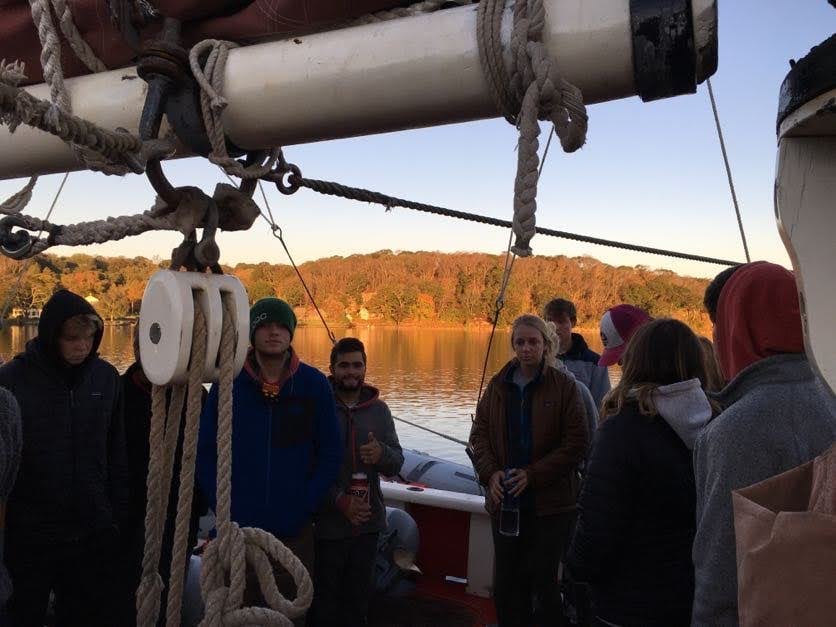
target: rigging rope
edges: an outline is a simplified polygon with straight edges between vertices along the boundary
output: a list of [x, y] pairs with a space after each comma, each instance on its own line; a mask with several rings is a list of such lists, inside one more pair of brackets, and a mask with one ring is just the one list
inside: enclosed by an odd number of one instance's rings
[[[438, 206], [415, 202], [360, 188], [349, 187], [335, 182], [304, 178], [291, 174], [289, 178], [290, 192], [302, 187], [321, 194], [330, 195], [357, 201], [378, 204], [386, 207], [387, 211], [394, 207], [399, 207], [505, 228], [511, 227], [513, 222], [478, 214], [454, 210]], [[536, 232], [543, 235], [626, 250], [720, 265], [737, 265], [741, 262], [674, 251], [588, 236], [558, 230], [536, 227]]]
[[[224, 307], [219, 355], [218, 418], [217, 539], [209, 544], [204, 553], [201, 575], [201, 589], [206, 607], [202, 625], [216, 627], [224, 625], [291, 625], [289, 618], [301, 616], [310, 605], [313, 589], [310, 577], [299, 559], [275, 537], [261, 529], [241, 528], [231, 521], [232, 401], [236, 331], [233, 324], [234, 304], [231, 295], [223, 294]], [[187, 399], [174, 543], [170, 573], [185, 573], [189, 520], [193, 494], [196, 448], [203, 389], [203, 375], [207, 338], [207, 321], [200, 305], [199, 296], [194, 295], [194, 320], [188, 384], [173, 385], [166, 419], [166, 387], [154, 385], [152, 396], [152, 414], [149, 438], [150, 451], [142, 576], [137, 594], [137, 624], [146, 627], [156, 625], [164, 585], [158, 571], [177, 442], [183, 417], [184, 398]], [[183, 577], [172, 576], [168, 586], [167, 627], [179, 626], [182, 605]], [[267, 608], [242, 608], [246, 579], [247, 561], [254, 567]], [[297, 587], [297, 597], [292, 602], [283, 597], [276, 586], [271, 559], [290, 573]]]
[[14, 131], [19, 124], [23, 123], [54, 135], [66, 143], [90, 149], [84, 153], [89, 155], [91, 151], [106, 158], [112, 165], [99, 167], [102, 162], [86, 163], [92, 169], [98, 169], [106, 174], [123, 174], [129, 171], [141, 173], [149, 159], [167, 157], [173, 152], [173, 143], [165, 140], [151, 140], [144, 143], [124, 130], [111, 131], [56, 107], [7, 82], [0, 82], [0, 119], [9, 126], [10, 133]]
[[396, 416], [392, 416], [394, 420], [401, 422], [416, 428], [430, 433], [466, 447], [469, 443], [444, 433], [429, 428], [419, 424]]
[[[51, 12], [51, 6], [60, 16], [60, 24], [73, 49], [90, 69], [101, 67], [107, 69], [96, 57], [78, 32], [73, 23], [69, 5], [63, 0], [29, 0], [32, 16], [42, 48], [41, 57], [44, 79], [50, 88], [51, 104], [44, 113], [47, 124], [60, 131], [61, 117], [72, 114], [72, 103], [65, 84], [61, 59], [61, 46]], [[116, 159], [97, 150], [84, 150], [84, 144], [59, 136], [70, 144], [75, 154], [86, 167], [108, 174], [124, 175], [133, 168], [125, 164], [123, 159]], [[102, 155], [108, 157], [103, 160]]]
[[[505, 264], [499, 292], [495, 302], [496, 306], [482, 370], [476, 404], [477, 408], [480, 401], [486, 376], [487, 368], [493, 340], [501, 312], [505, 304], [505, 293], [510, 280], [511, 271], [517, 255], [512, 253], [511, 244], [513, 233], [513, 229], [509, 235], [509, 240], [506, 249]], [[538, 171], [538, 179], [541, 175], [549, 152], [551, 141], [555, 131], [554, 126], [551, 126], [543, 156]], [[475, 419], [475, 414], [472, 414], [472, 418]]]
[[262, 217], [267, 221], [270, 226], [272, 235], [278, 239], [284, 250], [309, 299], [312, 304], [326, 331], [332, 344], [336, 344], [337, 340], [336, 336], [327, 323], [313, 295], [308, 287], [287, 246], [284, 240], [282, 229], [275, 221], [266, 194], [260, 181], [258, 184], [260, 190], [270, 217], [269, 218], [262, 213]]
[[[8, 295], [0, 313], [0, 326], [4, 323], [10, 306], [17, 295], [24, 275], [28, 267], [35, 255], [31, 255], [19, 268], [19, 273], [14, 285]], [[44, 221], [47, 221], [52, 214], [54, 209], [68, 179], [69, 174], [67, 171], [64, 175], [45, 216]], [[28, 182], [33, 186], [38, 177], [34, 177]], [[30, 249], [33, 245], [35, 240], [30, 241]], [[37, 238], [41, 238], [42, 230], [38, 234]], [[31, 189], [29, 193], [31, 196]]]
[[[0, 213], [5, 214], [11, 214], [18, 213], [26, 207], [31, 199], [33, 190], [38, 179], [38, 176], [31, 176], [22, 189], [15, 193], [4, 201], [0, 206]], [[8, 84], [15, 87], [25, 78], [24, 64], [20, 62], [5, 63], [5, 61], [0, 61], [0, 84]], [[6, 123], [6, 115], [0, 110], [0, 123]]]
[[[219, 166], [228, 174], [245, 180], [261, 178], [270, 172], [277, 161], [280, 149], [273, 149], [265, 161], [261, 164], [243, 165], [228, 154], [222, 118], [222, 114], [228, 103], [222, 95], [223, 91], [226, 63], [230, 49], [237, 47], [235, 43], [227, 41], [208, 39], [198, 43], [190, 50], [189, 61], [193, 74], [201, 89], [200, 102], [204, 125], [212, 150], [208, 157], [209, 161]], [[200, 64], [200, 57], [208, 51], [208, 55], [203, 65]]]
[[506, 72], [501, 41], [501, 27], [506, 0], [481, 0], [477, 13], [477, 37], [480, 61], [497, 107], [507, 120], [519, 129], [517, 172], [514, 189], [514, 207], [513, 228], [516, 238], [512, 251], [519, 256], [531, 256], [530, 241], [537, 231], [535, 218], [539, 163], [538, 155], [540, 128], [538, 119], [551, 120], [565, 152], [574, 152], [585, 143], [588, 118], [580, 90], [565, 79], [554, 65], [542, 40], [545, 23], [545, 11], [542, 0], [518, 1], [514, 3], [510, 48], [511, 56], [511, 72]]
[[714, 96], [710, 78], [706, 80], [711, 105], [720, 145], [736, 216], [743, 247], [747, 263], [751, 261], [750, 255], [739, 206], [733, 181], [732, 174], [721, 127], [716, 102]]

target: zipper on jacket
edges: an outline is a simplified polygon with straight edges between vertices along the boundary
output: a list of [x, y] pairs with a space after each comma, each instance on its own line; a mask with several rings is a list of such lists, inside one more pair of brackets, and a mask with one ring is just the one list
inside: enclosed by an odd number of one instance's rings
[[269, 402], [269, 401], [264, 400], [267, 407], [268, 437], [266, 438], [267, 450], [267, 464], [265, 486], [265, 505], [269, 507], [270, 501], [271, 453], [272, 453], [272, 427], [273, 409]]

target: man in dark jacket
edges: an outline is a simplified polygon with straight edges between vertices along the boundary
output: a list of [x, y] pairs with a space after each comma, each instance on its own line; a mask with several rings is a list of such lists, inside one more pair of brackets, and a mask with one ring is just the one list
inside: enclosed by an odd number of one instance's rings
[[[134, 353], [135, 361], [121, 377], [125, 411], [125, 426], [128, 466], [130, 481], [130, 501], [128, 515], [123, 534], [126, 553], [123, 562], [120, 627], [129, 627], [136, 622], [136, 591], [140, 581], [145, 541], [145, 518], [147, 503], [147, 482], [150, 453], [149, 437], [151, 420], [152, 386], [144, 374], [140, 360], [138, 337], [135, 331], [134, 342]], [[159, 572], [164, 583], [169, 583], [179, 489], [180, 464], [186, 420], [182, 420], [175, 453], [175, 462], [169, 496], [168, 511], [164, 531], [159, 566]], [[193, 495], [188, 538], [188, 551], [193, 550], [196, 544], [200, 517], [207, 512], [206, 502], [196, 484]], [[163, 592], [159, 622], [164, 623], [168, 584]]]
[[343, 338], [332, 348], [330, 360], [331, 382], [336, 398], [344, 454], [342, 467], [335, 486], [320, 513], [316, 526], [316, 545], [315, 624], [322, 627], [337, 627], [343, 625], [362, 627], [367, 624], [367, 613], [378, 534], [386, 528], [386, 514], [380, 486], [380, 475], [393, 476], [399, 472], [404, 460], [389, 407], [379, 397], [378, 389], [364, 383], [366, 368], [366, 355], [363, 343], [355, 338]]
[[52, 296], [43, 309], [38, 328], [38, 336], [27, 343], [26, 350], [0, 369], [0, 385], [12, 391], [20, 405], [23, 425], [23, 455], [17, 482], [9, 498], [7, 524], [7, 562], [14, 588], [9, 610], [15, 627], [43, 627], [50, 592], [54, 592], [57, 624], [62, 625], [113, 625], [110, 613], [112, 584], [119, 534], [118, 527], [126, 515], [128, 483], [119, 375], [114, 367], [96, 356], [104, 324], [91, 305], [77, 295], [63, 289]]
[[[301, 362], [291, 346], [296, 320], [293, 310], [286, 302], [276, 298], [264, 298], [254, 304], [250, 312], [250, 340], [252, 347], [242, 371], [235, 379], [233, 390], [233, 412], [231, 518], [242, 527], [251, 526], [269, 531], [291, 549], [313, 576], [314, 567], [314, 539], [312, 518], [334, 482], [343, 459], [333, 393], [324, 375], [315, 368]], [[197, 458], [197, 476], [204, 495], [213, 509], [216, 505], [218, 388], [213, 385], [201, 416]], [[282, 569], [278, 578], [279, 590], [287, 597], [295, 597], [295, 586], [289, 574]], [[259, 595], [246, 598], [247, 604], [260, 602]], [[298, 617], [294, 624], [304, 625], [304, 617]], [[248, 593], [254, 592], [248, 583]]]
[[556, 298], [546, 304], [543, 317], [546, 321], [553, 323], [559, 340], [557, 356], [580, 383], [584, 384], [589, 390], [595, 402], [596, 407], [600, 409], [602, 400], [611, 387], [608, 371], [607, 367], [598, 366], [600, 355], [589, 348], [583, 336], [571, 331], [577, 323], [577, 313], [574, 303], [566, 299]]

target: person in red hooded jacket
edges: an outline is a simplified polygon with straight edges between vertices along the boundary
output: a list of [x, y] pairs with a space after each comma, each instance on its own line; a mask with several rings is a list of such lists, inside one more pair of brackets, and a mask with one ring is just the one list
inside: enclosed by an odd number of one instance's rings
[[804, 352], [802, 324], [794, 274], [780, 266], [763, 261], [750, 263], [723, 271], [706, 289], [705, 304], [714, 325], [715, 354], [727, 386], [714, 397], [724, 410], [699, 434], [694, 450], [694, 466], [697, 500], [697, 528], [692, 555], [695, 567], [695, 591], [692, 625], [728, 626], [738, 624], [736, 559], [732, 501], [732, 490], [748, 486], [807, 462], [826, 450], [836, 438], [836, 400], [814, 372]]

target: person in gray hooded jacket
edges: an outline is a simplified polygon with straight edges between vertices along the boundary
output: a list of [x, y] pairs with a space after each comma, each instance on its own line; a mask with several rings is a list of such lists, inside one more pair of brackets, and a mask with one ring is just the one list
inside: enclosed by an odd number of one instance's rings
[[577, 529], [565, 563], [573, 581], [589, 583], [596, 625], [643, 626], [688, 626], [692, 607], [694, 573], [691, 561], [691, 548], [695, 530], [695, 487], [690, 453], [698, 433], [711, 416], [712, 407], [702, 388], [705, 380], [704, 361], [698, 339], [684, 323], [662, 318], [641, 327], [631, 339], [624, 354], [622, 379], [606, 400], [579, 501]]
[[377, 389], [365, 383], [366, 357], [364, 345], [357, 338], [343, 338], [333, 346], [330, 359], [331, 383], [335, 394], [339, 424], [344, 448], [343, 463], [335, 485], [320, 512], [316, 524], [316, 548], [314, 624], [323, 627], [348, 625], [359, 627], [366, 625], [372, 573], [379, 534], [386, 526], [386, 513], [380, 486], [380, 475], [395, 476], [400, 470], [404, 459], [389, 408], [380, 398]]
[[732, 491], [761, 481], [808, 462], [829, 448], [836, 438], [836, 400], [816, 374], [805, 354], [798, 294], [793, 274], [779, 265], [759, 261], [722, 271], [706, 289], [705, 304], [713, 323], [716, 355], [724, 378], [730, 382], [715, 398], [723, 410], [700, 434], [693, 450], [697, 495], [697, 530], [693, 549], [696, 583], [692, 624], [696, 626], [731, 627], [738, 624], [737, 568]]

